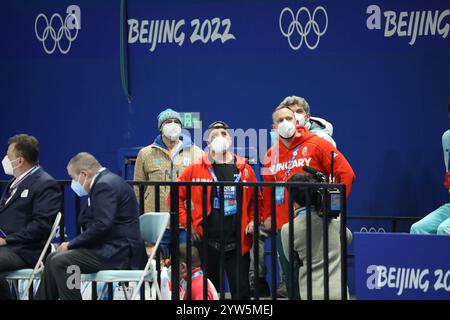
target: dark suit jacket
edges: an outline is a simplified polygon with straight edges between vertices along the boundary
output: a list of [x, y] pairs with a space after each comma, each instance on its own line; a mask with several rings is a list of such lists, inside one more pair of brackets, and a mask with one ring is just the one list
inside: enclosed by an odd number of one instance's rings
[[[57, 214], [62, 209], [62, 191], [60, 185], [47, 173], [43, 169], [39, 168], [36, 172], [25, 178], [19, 185], [14, 195], [6, 205], [0, 207], [0, 227], [6, 234], [7, 246], [24, 260], [31, 268], [35, 265], [48, 237]], [[10, 185], [14, 179], [12, 179], [2, 196], [2, 201]]]
[[89, 193], [88, 200], [80, 213], [79, 222], [84, 231], [69, 243], [69, 249], [85, 248], [90, 250], [106, 263], [117, 269], [127, 268], [140, 269], [145, 265], [145, 247], [140, 235], [138, 204], [133, 190], [130, 185], [120, 177], [106, 169], [97, 176]]

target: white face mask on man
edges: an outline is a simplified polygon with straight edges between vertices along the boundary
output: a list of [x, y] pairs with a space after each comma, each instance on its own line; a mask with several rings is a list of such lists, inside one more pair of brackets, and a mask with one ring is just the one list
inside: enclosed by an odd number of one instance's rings
[[280, 124], [279, 122], [277, 130], [280, 136], [285, 139], [289, 139], [293, 137], [296, 131], [296, 127], [294, 123], [285, 119]]
[[298, 113], [296, 111], [295, 116], [296, 120], [298, 125], [301, 126], [305, 126], [306, 122], [306, 118], [305, 118], [304, 114]]
[[214, 138], [210, 145], [210, 149], [214, 152], [218, 154], [221, 154], [225, 152], [229, 149], [230, 145], [228, 139], [222, 136], [217, 136], [219, 137]]
[[180, 136], [181, 132], [181, 126], [177, 123], [171, 122], [173, 123], [169, 123], [163, 126], [162, 131], [163, 135], [172, 141], [176, 141]]
[[14, 174], [14, 169], [18, 168], [17, 167], [13, 167], [12, 163], [20, 159], [18, 159], [18, 158], [12, 161], [11, 162], [6, 154], [2, 161], [2, 163], [3, 169], [6, 175], [10, 175], [13, 176]]

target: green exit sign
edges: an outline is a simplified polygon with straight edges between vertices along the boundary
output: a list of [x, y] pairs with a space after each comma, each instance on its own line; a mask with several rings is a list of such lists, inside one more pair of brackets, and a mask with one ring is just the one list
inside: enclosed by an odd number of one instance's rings
[[179, 112], [180, 115], [182, 119], [183, 127], [187, 129], [196, 129], [200, 128], [200, 123], [201, 119], [200, 116], [200, 112]]

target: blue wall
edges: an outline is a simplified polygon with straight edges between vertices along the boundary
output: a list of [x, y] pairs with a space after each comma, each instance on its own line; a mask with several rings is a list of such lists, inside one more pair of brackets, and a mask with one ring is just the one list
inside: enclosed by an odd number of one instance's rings
[[[385, 19], [382, 14], [382, 30], [368, 30], [366, 8], [373, 3], [385, 11], [443, 10], [450, 8], [447, 1], [346, 1], [345, 5], [336, 1], [128, 1], [128, 19], [186, 19], [184, 45], [159, 44], [154, 52], [149, 51], [150, 44], [129, 44], [130, 84], [133, 98], [130, 105], [121, 89], [119, 55], [119, 33], [120, 1], [43, 1], [21, 1], [3, 0], [0, 5], [0, 87], [1, 96], [0, 141], [6, 151], [6, 139], [20, 131], [35, 135], [41, 142], [41, 163], [55, 178], [68, 179], [64, 168], [70, 157], [80, 151], [90, 151], [104, 164], [114, 171], [118, 169], [116, 155], [119, 148], [148, 145], [156, 134], [156, 115], [164, 108], [169, 106], [180, 111], [200, 111], [205, 123], [220, 119], [237, 128], [270, 128], [271, 112], [285, 96], [294, 94], [306, 97], [312, 108], [312, 114], [329, 119], [335, 126], [335, 139], [357, 174], [349, 204], [349, 214], [382, 215], [424, 215], [448, 200], [448, 193], [442, 186], [444, 169], [440, 138], [448, 127], [447, 103], [450, 99], [450, 49], [449, 38], [439, 35], [418, 37], [414, 45], [408, 45], [409, 37], [383, 37]], [[279, 30], [278, 21], [281, 10], [286, 6], [295, 10], [304, 5], [312, 12], [319, 4], [327, 10], [328, 28], [314, 51], [303, 46], [299, 51], [292, 50]], [[55, 12], [65, 16], [66, 7], [76, 3], [81, 9], [81, 29], [69, 52], [64, 55], [57, 51], [50, 55], [45, 53], [34, 32], [35, 19], [40, 12], [49, 17]], [[231, 18], [231, 31], [237, 39], [221, 43], [189, 43], [191, 19]], [[450, 24], [450, 16], [444, 16], [441, 26]]]

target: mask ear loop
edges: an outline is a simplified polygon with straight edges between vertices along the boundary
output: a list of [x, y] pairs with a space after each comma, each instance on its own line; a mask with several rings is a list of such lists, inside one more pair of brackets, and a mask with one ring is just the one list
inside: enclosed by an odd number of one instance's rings
[[82, 185], [80, 181], [79, 180], [79, 179], [81, 175], [81, 173], [80, 171], [78, 178], [77, 182], [78, 181], [79, 184], [80, 182], [80, 186], [81, 184], [84, 190], [85, 184], [87, 179], [86, 178], [83, 183]]
[[[12, 163], [13, 165], [13, 162], [18, 161], [20, 157], [16, 158], [15, 160], [11, 161], [10, 160], [11, 166], [13, 169], [14, 170], [18, 168], [18, 165], [17, 167], [13, 167]], [[9, 158], [8, 159], [9, 161]]]

